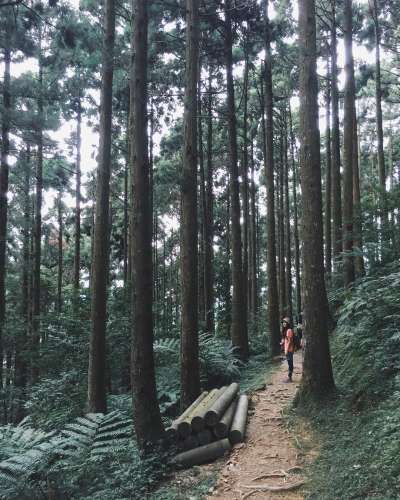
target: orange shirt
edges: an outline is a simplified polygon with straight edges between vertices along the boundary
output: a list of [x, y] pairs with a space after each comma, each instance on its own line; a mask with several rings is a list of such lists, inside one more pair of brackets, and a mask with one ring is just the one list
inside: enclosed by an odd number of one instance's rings
[[284, 339], [284, 348], [285, 354], [289, 352], [294, 352], [294, 334], [292, 330], [291, 328], [287, 329]]

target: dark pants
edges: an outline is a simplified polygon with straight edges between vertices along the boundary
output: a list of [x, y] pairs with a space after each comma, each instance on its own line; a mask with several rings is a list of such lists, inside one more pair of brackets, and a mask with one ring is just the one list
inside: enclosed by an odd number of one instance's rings
[[288, 376], [291, 380], [293, 372], [293, 352], [289, 352], [286, 354], [286, 358], [288, 363]]

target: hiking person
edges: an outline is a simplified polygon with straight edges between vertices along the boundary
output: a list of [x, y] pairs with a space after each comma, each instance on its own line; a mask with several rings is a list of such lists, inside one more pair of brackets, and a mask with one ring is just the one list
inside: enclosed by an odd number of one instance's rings
[[288, 365], [288, 377], [287, 382], [292, 382], [293, 368], [293, 357], [295, 348], [294, 341], [294, 333], [291, 327], [289, 318], [286, 317], [282, 319], [282, 338], [281, 345], [283, 346], [285, 355]]

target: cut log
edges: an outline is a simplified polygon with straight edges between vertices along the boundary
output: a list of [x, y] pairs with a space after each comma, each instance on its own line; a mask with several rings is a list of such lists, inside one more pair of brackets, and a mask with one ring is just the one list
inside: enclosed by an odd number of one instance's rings
[[225, 452], [231, 449], [231, 445], [228, 439], [223, 439], [194, 449], [189, 451], [184, 452], [176, 455], [172, 461], [173, 464], [188, 467], [196, 465], [200, 465], [214, 460], [223, 456]]
[[177, 432], [179, 437], [186, 438], [191, 434], [191, 428], [190, 424], [187, 420], [188, 415], [195, 410], [196, 407], [210, 394], [206, 391], [204, 391], [182, 414], [182, 415], [173, 422], [171, 427], [175, 428]]
[[230, 405], [219, 422], [215, 425], [214, 432], [215, 436], [219, 439], [222, 439], [228, 436], [229, 432], [235, 412], [237, 404], [237, 398], [235, 398]]
[[204, 429], [197, 434], [198, 441], [200, 446], [205, 445], [211, 443], [213, 439], [213, 435], [210, 429]]
[[202, 401], [190, 416], [192, 420], [190, 420], [192, 428], [194, 432], [198, 432], [202, 431], [205, 427], [205, 418], [206, 414], [213, 404], [226, 389], [226, 387], [223, 387], [219, 389], [214, 389], [210, 391], [209, 396]]
[[166, 429], [166, 435], [168, 440], [172, 441], [176, 440], [178, 436], [177, 431], [178, 433], [178, 426], [181, 421], [185, 419], [188, 414], [207, 396], [208, 392], [204, 391], [179, 417], [172, 422], [171, 426]]
[[232, 444], [236, 444], [243, 441], [244, 439], [245, 432], [247, 420], [248, 400], [248, 396], [244, 394], [239, 397], [236, 409], [229, 434], [229, 439]]
[[205, 417], [206, 424], [211, 427], [215, 426], [222, 417], [229, 406], [233, 400], [236, 396], [239, 390], [239, 385], [236, 383], [232, 383], [218, 398], [209, 409], [206, 414]]
[[198, 447], [199, 445], [198, 437], [192, 434], [185, 439], [183, 441], [182, 448], [184, 451], [191, 450]]

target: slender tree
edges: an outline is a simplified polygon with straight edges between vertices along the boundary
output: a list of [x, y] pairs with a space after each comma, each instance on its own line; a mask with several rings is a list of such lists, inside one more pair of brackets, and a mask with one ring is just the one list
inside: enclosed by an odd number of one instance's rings
[[200, 383], [198, 349], [198, 316], [197, 243], [197, 147], [197, 91], [199, 64], [199, 37], [198, 0], [186, 0], [186, 73], [184, 123], [183, 165], [181, 197], [181, 265], [182, 287], [182, 320], [181, 343], [181, 408], [184, 409], [194, 401], [200, 392]]
[[274, 166], [273, 129], [273, 98], [272, 75], [271, 38], [271, 30], [268, 12], [269, 0], [264, 0], [265, 32], [265, 46], [266, 50], [265, 71], [265, 112], [266, 116], [265, 133], [265, 172], [267, 195], [267, 276], [268, 289], [267, 291], [268, 297], [268, 321], [270, 337], [270, 349], [271, 355], [277, 355], [280, 351], [279, 307], [276, 264], [275, 218]]
[[325, 184], [325, 223], [324, 227], [325, 231], [325, 267], [328, 277], [331, 273], [332, 269], [332, 236], [331, 211], [332, 191], [331, 187], [332, 171], [331, 140], [331, 127], [330, 123], [331, 115], [331, 90], [329, 60], [329, 54], [327, 60], [327, 77], [326, 100], [326, 133], [325, 137], [326, 149], [326, 161]]
[[344, 35], [345, 57], [345, 73], [346, 77], [344, 101], [344, 173], [343, 206], [343, 223], [344, 221], [343, 234], [344, 264], [344, 282], [346, 286], [350, 285], [355, 279], [355, 274], [353, 250], [353, 226], [354, 222], [353, 203], [353, 183], [354, 149], [355, 96], [354, 65], [352, 49], [352, 0], [344, 0]]
[[7, 230], [8, 206], [7, 200], [8, 192], [8, 184], [9, 170], [8, 159], [10, 148], [9, 134], [10, 128], [11, 97], [10, 88], [11, 47], [10, 46], [10, 34], [9, 23], [7, 22], [5, 45], [3, 49], [4, 59], [3, 101], [1, 143], [0, 178], [0, 387], [2, 383], [3, 353], [3, 333], [6, 314], [6, 301], [5, 286], [6, 264]]
[[232, 23], [232, 4], [231, 0], [226, 0], [225, 5], [225, 47], [227, 90], [227, 103], [229, 150], [230, 178], [230, 193], [231, 203], [230, 208], [231, 224], [232, 270], [232, 311], [231, 334], [232, 343], [239, 351], [241, 358], [247, 359], [248, 354], [247, 310], [245, 306], [245, 288], [243, 280], [242, 263], [242, 245], [240, 221], [240, 207], [239, 192], [236, 121], [233, 76], [232, 68], [233, 64], [232, 49], [233, 44]]
[[207, 147], [206, 170], [206, 186], [205, 201], [206, 209], [204, 225], [204, 238], [205, 242], [204, 257], [204, 279], [205, 301], [206, 327], [206, 331], [210, 333], [214, 333], [214, 266], [213, 237], [214, 233], [213, 228], [214, 208], [213, 179], [213, 123], [212, 110], [213, 106], [212, 83], [212, 74], [210, 65], [209, 70], [208, 83], [207, 120]]
[[339, 117], [339, 102], [338, 79], [337, 56], [336, 0], [331, 0], [331, 41], [330, 45], [331, 51], [331, 94], [332, 116], [332, 161], [331, 170], [332, 182], [332, 227], [333, 249], [333, 258], [337, 261], [343, 249], [342, 242], [342, 199], [340, 165], [340, 140]]
[[44, 119], [43, 72], [42, 39], [42, 27], [39, 21], [39, 42], [38, 53], [39, 64], [38, 81], [37, 116], [38, 116], [36, 133], [37, 153], [35, 199], [35, 214], [33, 236], [34, 253], [33, 260], [33, 279], [32, 302], [32, 334], [31, 338], [32, 344], [32, 351], [31, 374], [32, 383], [37, 383], [39, 376], [40, 336], [40, 320], [41, 288], [41, 250], [42, 228], [42, 207], [43, 185], [43, 123]]
[[300, 251], [298, 211], [298, 198], [297, 194], [298, 184], [297, 186], [298, 176], [295, 155], [295, 141], [292, 120], [290, 101], [289, 102], [289, 116], [290, 138], [290, 144], [292, 163], [292, 188], [293, 202], [294, 246], [295, 273], [296, 291], [296, 307], [297, 317], [301, 314], [302, 310], [301, 289], [300, 264]]
[[308, 393], [315, 397], [325, 394], [334, 388], [334, 383], [329, 349], [328, 332], [328, 323], [329, 311], [324, 278], [322, 203], [321, 183], [320, 140], [318, 125], [318, 86], [316, 68], [316, 37], [315, 0], [299, 0], [299, 34], [300, 56], [300, 171], [303, 201], [302, 226], [304, 303], [305, 319], [305, 328], [307, 332], [307, 346], [304, 359], [302, 385], [302, 394]]
[[383, 139], [382, 94], [381, 69], [381, 58], [380, 54], [381, 40], [381, 30], [379, 18], [380, 8], [380, 0], [369, 0], [370, 10], [374, 24], [375, 40], [375, 92], [376, 114], [376, 121], [377, 143], [378, 147], [377, 152], [379, 180], [381, 192], [381, 212], [383, 236], [382, 241], [387, 239], [389, 235], [388, 206], [387, 202], [386, 183], [387, 174], [386, 170]]
[[75, 295], [74, 299], [77, 305], [80, 285], [80, 269], [81, 253], [80, 249], [81, 239], [81, 139], [82, 117], [82, 107], [80, 91], [79, 88], [77, 102], [77, 113], [76, 136], [76, 173], [75, 202], [75, 241], [74, 264], [74, 276], [73, 283]]
[[149, 443], [155, 442], [163, 436], [163, 428], [157, 398], [154, 364], [153, 341], [153, 313], [152, 309], [153, 291], [152, 247], [152, 224], [149, 157], [148, 152], [148, 113], [147, 109], [148, 97], [148, 2], [144, 0], [133, 0], [132, 8], [133, 16], [132, 56], [133, 60], [130, 92], [132, 119], [132, 170], [133, 192], [132, 246], [132, 264], [133, 334], [131, 376], [133, 392], [134, 423], [137, 440], [141, 449], [145, 451]]
[[104, 9], [104, 30], [102, 62], [102, 75], [100, 113], [100, 139], [98, 161], [96, 201], [94, 232], [91, 289], [92, 287], [91, 316], [91, 330], [89, 350], [88, 389], [88, 409], [92, 412], [106, 412], [107, 408], [106, 389], [106, 330], [107, 308], [107, 284], [108, 254], [110, 173], [111, 167], [111, 132], [112, 110], [112, 88], [114, 64], [115, 14], [115, 0], [105, 0]]
[[62, 193], [62, 189], [60, 185], [59, 189], [57, 203], [58, 229], [58, 265], [57, 288], [57, 311], [60, 315], [63, 305], [62, 298], [63, 268], [63, 210]]

